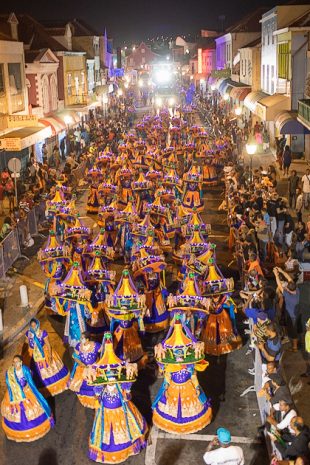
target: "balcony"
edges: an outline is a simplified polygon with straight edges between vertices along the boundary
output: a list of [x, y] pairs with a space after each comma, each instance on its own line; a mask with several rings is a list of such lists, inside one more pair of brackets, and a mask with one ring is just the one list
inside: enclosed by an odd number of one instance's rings
[[304, 99], [298, 101], [298, 118], [297, 118], [304, 126], [310, 130], [310, 99]]

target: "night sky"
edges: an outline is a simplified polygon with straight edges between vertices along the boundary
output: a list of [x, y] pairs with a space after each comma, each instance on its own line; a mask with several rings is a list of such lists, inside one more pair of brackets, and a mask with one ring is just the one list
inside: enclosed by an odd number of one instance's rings
[[248, 1], [240, 0], [126, 0], [5, 0], [0, 0], [0, 12], [14, 11], [18, 13], [29, 13], [37, 19], [59, 19], [82, 18], [99, 31], [103, 31], [106, 26], [109, 36], [113, 38], [118, 46], [124, 41], [129, 44], [140, 40], [163, 35], [167, 36], [181, 34], [195, 33], [201, 28], [219, 29], [219, 23], [218, 18], [221, 14], [226, 16], [225, 26], [229, 26], [243, 15], [259, 6], [268, 6], [273, 7], [277, 2], [273, 0], [254, 0]]

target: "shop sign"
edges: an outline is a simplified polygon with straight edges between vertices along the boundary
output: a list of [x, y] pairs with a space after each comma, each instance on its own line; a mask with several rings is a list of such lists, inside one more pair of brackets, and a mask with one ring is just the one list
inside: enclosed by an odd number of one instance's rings
[[223, 78], [230, 78], [231, 76], [231, 69], [229, 68], [225, 68], [227, 69], [217, 70], [212, 70], [211, 73], [211, 77], [214, 78], [218, 79]]
[[1, 138], [0, 141], [0, 147], [2, 150], [13, 151], [19, 151], [22, 149], [21, 146], [21, 139], [19, 138]]
[[8, 128], [25, 127], [34, 127], [38, 125], [38, 117], [35, 115], [9, 115], [7, 116]]

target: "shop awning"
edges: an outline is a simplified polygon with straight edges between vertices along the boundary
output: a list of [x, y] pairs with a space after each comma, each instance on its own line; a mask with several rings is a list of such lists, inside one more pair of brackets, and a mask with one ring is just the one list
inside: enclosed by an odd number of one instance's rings
[[258, 101], [259, 101], [265, 97], [269, 96], [268, 95], [262, 91], [253, 91], [255, 92], [251, 92], [245, 97], [244, 102], [244, 106], [249, 109], [252, 113], [256, 114], [256, 109]]
[[290, 98], [283, 94], [274, 94], [265, 97], [259, 100], [257, 104], [256, 111], [256, 115], [264, 121], [274, 121], [276, 116], [280, 111], [289, 110], [291, 105]]
[[225, 91], [229, 82], [229, 80], [231, 79], [227, 78], [225, 79], [221, 82], [221, 83], [218, 88], [219, 91], [222, 96], [225, 94]]
[[39, 121], [41, 123], [45, 126], [47, 127], [51, 127], [52, 132], [52, 136], [54, 136], [65, 130], [66, 130], [66, 125], [64, 121], [60, 118], [50, 116], [50, 117], [41, 118]]
[[29, 147], [48, 138], [52, 136], [52, 131], [51, 127], [26, 127], [24, 128], [18, 129], [7, 133], [0, 138], [0, 149], [17, 152]]
[[292, 112], [282, 111], [276, 116], [275, 123], [276, 127], [280, 134], [291, 135], [306, 134], [310, 134], [310, 131], [297, 120], [297, 112]]
[[242, 101], [244, 101], [246, 97], [251, 91], [251, 87], [234, 87], [231, 92], [230, 95], [231, 98], [235, 100]]

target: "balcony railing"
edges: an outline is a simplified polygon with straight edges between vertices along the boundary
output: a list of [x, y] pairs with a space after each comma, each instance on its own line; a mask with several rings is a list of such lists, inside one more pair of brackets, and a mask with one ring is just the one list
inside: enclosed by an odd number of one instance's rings
[[310, 99], [304, 99], [298, 101], [298, 118], [304, 125], [310, 129]]

